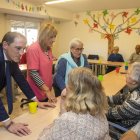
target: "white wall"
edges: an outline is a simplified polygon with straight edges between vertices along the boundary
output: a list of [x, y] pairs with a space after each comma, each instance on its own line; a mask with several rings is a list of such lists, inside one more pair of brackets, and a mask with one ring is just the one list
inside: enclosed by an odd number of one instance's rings
[[[59, 55], [61, 55], [69, 50], [69, 43], [74, 37], [79, 38], [83, 41], [84, 45], [84, 49], [83, 53], [87, 54], [98, 54], [102, 60], [105, 59], [106, 61], [107, 57], [108, 45], [108, 40], [106, 39], [101, 39], [101, 34], [94, 31], [92, 32], [94, 33], [89, 33], [89, 28], [87, 24], [85, 25], [84, 21], [82, 20], [88, 19], [90, 25], [93, 27], [93, 22], [90, 16], [86, 15], [86, 12], [81, 12], [83, 13], [78, 13], [80, 16], [79, 20], [75, 18], [77, 13], [75, 13], [73, 17], [73, 21], [61, 22], [59, 26]], [[125, 61], [127, 61], [127, 60], [131, 54], [131, 53], [135, 51], [134, 47], [135, 49], [136, 44], [140, 44], [140, 37], [136, 31], [138, 30], [133, 30], [130, 35], [126, 34], [124, 31], [119, 34], [119, 40], [115, 39], [114, 42], [114, 46], [118, 46], [120, 47], [120, 51], [119, 53], [123, 55]], [[136, 9], [125, 9], [121, 10], [111, 10], [107, 11], [110, 13], [106, 16], [106, 20], [108, 17], [111, 22], [111, 17], [109, 16], [113, 11], [115, 15], [116, 14], [122, 12], [129, 12], [128, 17], [133, 14]], [[122, 23], [122, 14], [121, 14], [113, 20], [113, 25], [117, 25], [115, 27], [120, 24]], [[102, 11], [92, 11], [91, 14], [91, 15], [95, 14], [97, 17], [97, 13], [99, 12], [101, 15]], [[101, 16], [100, 24], [103, 26], [105, 24]], [[137, 17], [137, 20], [140, 19], [140, 14], [133, 17]], [[140, 27], [140, 22], [136, 25], [135, 26], [136, 28]], [[78, 23], [77, 27], [75, 26], [74, 21], [77, 21]], [[106, 33], [99, 27], [98, 27], [99, 31]], [[126, 24], [122, 28], [127, 27]], [[108, 29], [107, 29], [108, 31], [110, 30]]]

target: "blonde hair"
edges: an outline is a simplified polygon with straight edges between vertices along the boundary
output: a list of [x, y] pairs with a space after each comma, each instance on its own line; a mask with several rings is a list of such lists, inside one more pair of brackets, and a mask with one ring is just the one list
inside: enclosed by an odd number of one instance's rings
[[78, 114], [79, 113], [81, 113], [86, 114], [88, 110], [89, 112], [92, 116], [93, 116], [99, 113], [100, 114], [104, 116], [106, 111], [108, 107], [107, 99], [102, 87], [101, 83], [99, 80], [93, 73], [90, 69], [83, 67], [79, 67], [81, 68], [76, 68], [71, 70], [68, 74], [68, 81], [67, 83], [70, 89], [70, 93], [67, 96], [65, 102], [65, 109], [68, 111], [72, 111]]
[[77, 46], [78, 45], [83, 45], [83, 43], [79, 38], [75, 38], [71, 40], [69, 44], [70, 48], [73, 48]]
[[56, 36], [57, 35], [57, 31], [55, 27], [53, 25], [49, 24], [45, 24], [41, 26], [38, 34], [38, 40], [42, 50], [45, 51], [47, 48], [46, 44], [51, 38]]

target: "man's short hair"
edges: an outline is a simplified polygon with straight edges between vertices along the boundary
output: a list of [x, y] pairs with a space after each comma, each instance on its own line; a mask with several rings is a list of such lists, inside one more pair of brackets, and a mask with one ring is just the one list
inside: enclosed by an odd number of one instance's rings
[[2, 44], [1, 42], [2, 45], [4, 41], [6, 41], [8, 45], [8, 46], [15, 41], [15, 38], [18, 37], [24, 38], [26, 41], [26, 37], [20, 33], [18, 32], [7, 32], [4, 36], [2, 40]]
[[140, 48], [140, 45], [138, 45], [140, 44], [136, 45], [135, 49], [137, 46]]

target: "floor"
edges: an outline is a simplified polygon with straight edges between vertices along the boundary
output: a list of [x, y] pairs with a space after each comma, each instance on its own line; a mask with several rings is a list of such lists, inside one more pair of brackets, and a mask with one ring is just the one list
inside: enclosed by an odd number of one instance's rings
[[[18, 91], [15, 97], [15, 103], [13, 103], [13, 111], [11, 115], [10, 116], [11, 120], [29, 111], [29, 106], [28, 105], [24, 105], [23, 108], [20, 108], [21, 103], [21, 99], [24, 98], [26, 99], [26, 97], [20, 89], [18, 89]], [[5, 96], [1, 97], [3, 104], [7, 112], [8, 112], [8, 108], [7, 99], [5, 92], [6, 91], [3, 91], [3, 95]]]

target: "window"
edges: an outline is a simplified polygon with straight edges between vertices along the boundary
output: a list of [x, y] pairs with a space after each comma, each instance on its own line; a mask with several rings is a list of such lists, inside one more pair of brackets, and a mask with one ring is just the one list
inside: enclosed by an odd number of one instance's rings
[[20, 33], [24, 35], [27, 39], [27, 45], [31, 45], [33, 43], [37, 41], [37, 36], [38, 32], [37, 27], [37, 23], [35, 22], [27, 22], [21, 21], [11, 20], [11, 31], [14, 32], [15, 31]]

